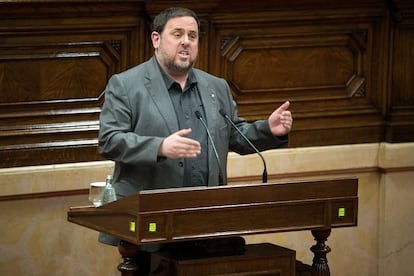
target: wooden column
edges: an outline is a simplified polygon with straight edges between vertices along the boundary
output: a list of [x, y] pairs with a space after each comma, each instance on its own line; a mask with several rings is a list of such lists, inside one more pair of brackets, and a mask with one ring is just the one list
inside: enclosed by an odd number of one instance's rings
[[330, 272], [326, 255], [331, 251], [331, 248], [325, 244], [325, 243], [331, 232], [331, 229], [320, 229], [316, 230], [311, 231], [317, 243], [311, 247], [311, 250], [314, 254], [313, 262], [312, 267], [312, 276], [329, 276]]
[[129, 276], [138, 275], [139, 268], [138, 263], [138, 255], [139, 250], [137, 245], [124, 241], [121, 241], [118, 246], [118, 249], [123, 259], [122, 263], [118, 265], [118, 269], [121, 273], [122, 276]]

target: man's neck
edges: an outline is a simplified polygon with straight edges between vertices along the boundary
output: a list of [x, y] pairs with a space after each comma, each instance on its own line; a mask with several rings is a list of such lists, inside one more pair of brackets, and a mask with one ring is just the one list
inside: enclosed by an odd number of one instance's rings
[[188, 78], [189, 72], [188, 70], [186, 73], [180, 74], [175, 74], [171, 72], [162, 64], [158, 61], [158, 63], [164, 72], [173, 80], [179, 84], [182, 90], [184, 90]]

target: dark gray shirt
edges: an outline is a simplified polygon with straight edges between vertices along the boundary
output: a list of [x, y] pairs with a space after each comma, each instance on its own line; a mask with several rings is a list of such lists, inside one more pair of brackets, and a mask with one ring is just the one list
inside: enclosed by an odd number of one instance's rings
[[184, 90], [182, 90], [180, 85], [163, 72], [161, 68], [160, 68], [167, 88], [172, 101], [179, 124], [179, 129], [191, 128], [192, 132], [188, 137], [200, 142], [201, 146], [201, 154], [194, 158], [186, 158], [184, 161], [184, 173], [183, 186], [207, 186], [208, 178], [208, 141], [207, 132], [201, 121], [196, 117], [195, 112], [198, 111], [201, 113], [203, 118], [205, 118], [205, 112], [200, 97], [195, 76], [191, 69]]

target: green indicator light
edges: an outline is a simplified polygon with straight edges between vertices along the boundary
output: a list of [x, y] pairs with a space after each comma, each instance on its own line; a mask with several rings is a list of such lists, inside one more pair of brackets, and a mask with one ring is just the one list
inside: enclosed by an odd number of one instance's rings
[[135, 221], [130, 221], [129, 225], [129, 229], [131, 232], [135, 232], [136, 230], [136, 225]]
[[342, 208], [338, 208], [338, 217], [344, 217], [345, 215], [345, 208], [341, 207]]
[[149, 223], [149, 232], [156, 232], [157, 230], [156, 231], [157, 225], [156, 223]]

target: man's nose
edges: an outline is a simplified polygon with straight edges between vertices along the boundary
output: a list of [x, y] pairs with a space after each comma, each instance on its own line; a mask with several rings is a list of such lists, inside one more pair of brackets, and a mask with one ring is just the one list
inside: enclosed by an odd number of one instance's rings
[[183, 45], [187, 45], [188, 44], [190, 40], [189, 35], [184, 35], [181, 43]]

